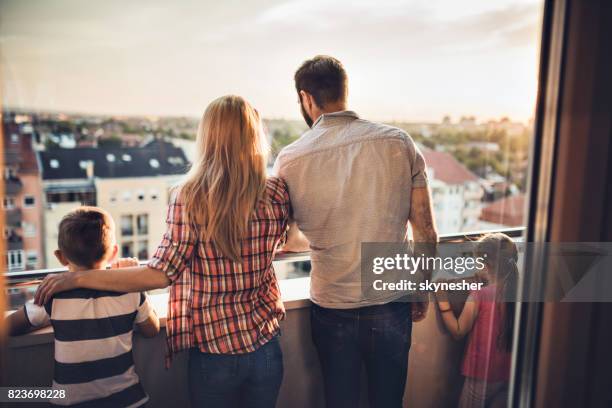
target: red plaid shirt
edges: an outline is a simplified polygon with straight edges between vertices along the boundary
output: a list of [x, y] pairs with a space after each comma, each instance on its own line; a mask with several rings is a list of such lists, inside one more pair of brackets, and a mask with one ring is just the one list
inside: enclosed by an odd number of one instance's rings
[[272, 262], [275, 249], [285, 239], [290, 209], [289, 197], [286, 184], [279, 178], [268, 178], [266, 185], [266, 195], [258, 203], [249, 223], [248, 236], [242, 240], [242, 263], [233, 262], [220, 253], [213, 242], [203, 242], [199, 240], [199, 234], [187, 224], [179, 194], [174, 194], [169, 205], [167, 219], [167, 231], [148, 266], [165, 272], [171, 281], [166, 329], [167, 333], [167, 365], [175, 352], [197, 346], [202, 352], [222, 354], [238, 354], [254, 351], [267, 342], [279, 332], [279, 321], [284, 318], [285, 312]]

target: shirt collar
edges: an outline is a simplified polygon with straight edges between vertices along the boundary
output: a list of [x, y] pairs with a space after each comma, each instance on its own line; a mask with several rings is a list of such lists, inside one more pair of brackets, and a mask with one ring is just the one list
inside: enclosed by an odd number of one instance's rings
[[314, 123], [313, 122], [312, 129], [320, 123], [323, 124], [330, 119], [341, 118], [359, 119], [359, 117], [354, 111], [347, 110], [341, 111], [331, 113], [327, 113], [320, 115]]

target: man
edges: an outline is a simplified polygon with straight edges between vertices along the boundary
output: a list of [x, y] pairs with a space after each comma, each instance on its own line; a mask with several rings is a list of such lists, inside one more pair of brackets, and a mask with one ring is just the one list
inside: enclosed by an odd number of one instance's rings
[[311, 310], [312, 337], [318, 353], [323, 373], [326, 405], [333, 408], [358, 406], [361, 368], [363, 363], [366, 367], [369, 401], [372, 407], [401, 407], [406, 380], [412, 321], [424, 319], [427, 303], [398, 302], [398, 293], [386, 293], [377, 298], [367, 298], [361, 290], [360, 250], [362, 242], [400, 242], [406, 239], [408, 224], [412, 227], [414, 242], [435, 243], [438, 238], [434, 224], [424, 160], [411, 138], [402, 130], [360, 119], [357, 114], [347, 109], [347, 75], [340, 61], [328, 56], [318, 56], [304, 62], [295, 74], [295, 84], [303, 116], [310, 129], [298, 140], [281, 151], [275, 164], [275, 170], [288, 184], [293, 210], [293, 217], [299, 228], [310, 242], [312, 264], [311, 279], [311, 299], [314, 304]]

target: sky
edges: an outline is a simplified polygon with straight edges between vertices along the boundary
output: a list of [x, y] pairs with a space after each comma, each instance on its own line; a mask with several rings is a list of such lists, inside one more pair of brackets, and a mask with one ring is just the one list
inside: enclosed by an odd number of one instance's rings
[[200, 116], [208, 103], [216, 97], [229, 93], [245, 96], [266, 118], [301, 118], [292, 76], [302, 61], [318, 54], [331, 54], [343, 62], [349, 77], [349, 107], [367, 119], [391, 121], [440, 121], [445, 114], [456, 120], [463, 115], [474, 115], [483, 121], [507, 116], [524, 122], [533, 116], [536, 93], [542, 8], [541, 0], [382, 0], [372, 1], [350, 0], [260, 0], [238, 1], [230, 0], [160, 1], [0, 0], [0, 89], [4, 106], [71, 112], [130, 115]]

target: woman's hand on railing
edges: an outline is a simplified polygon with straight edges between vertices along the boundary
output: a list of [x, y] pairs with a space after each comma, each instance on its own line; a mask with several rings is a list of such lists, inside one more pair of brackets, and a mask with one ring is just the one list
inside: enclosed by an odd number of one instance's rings
[[50, 301], [53, 295], [57, 293], [73, 289], [77, 287], [76, 282], [76, 275], [80, 272], [65, 272], [57, 274], [47, 275], [40, 284], [36, 292], [34, 300], [37, 305], [43, 305]]

